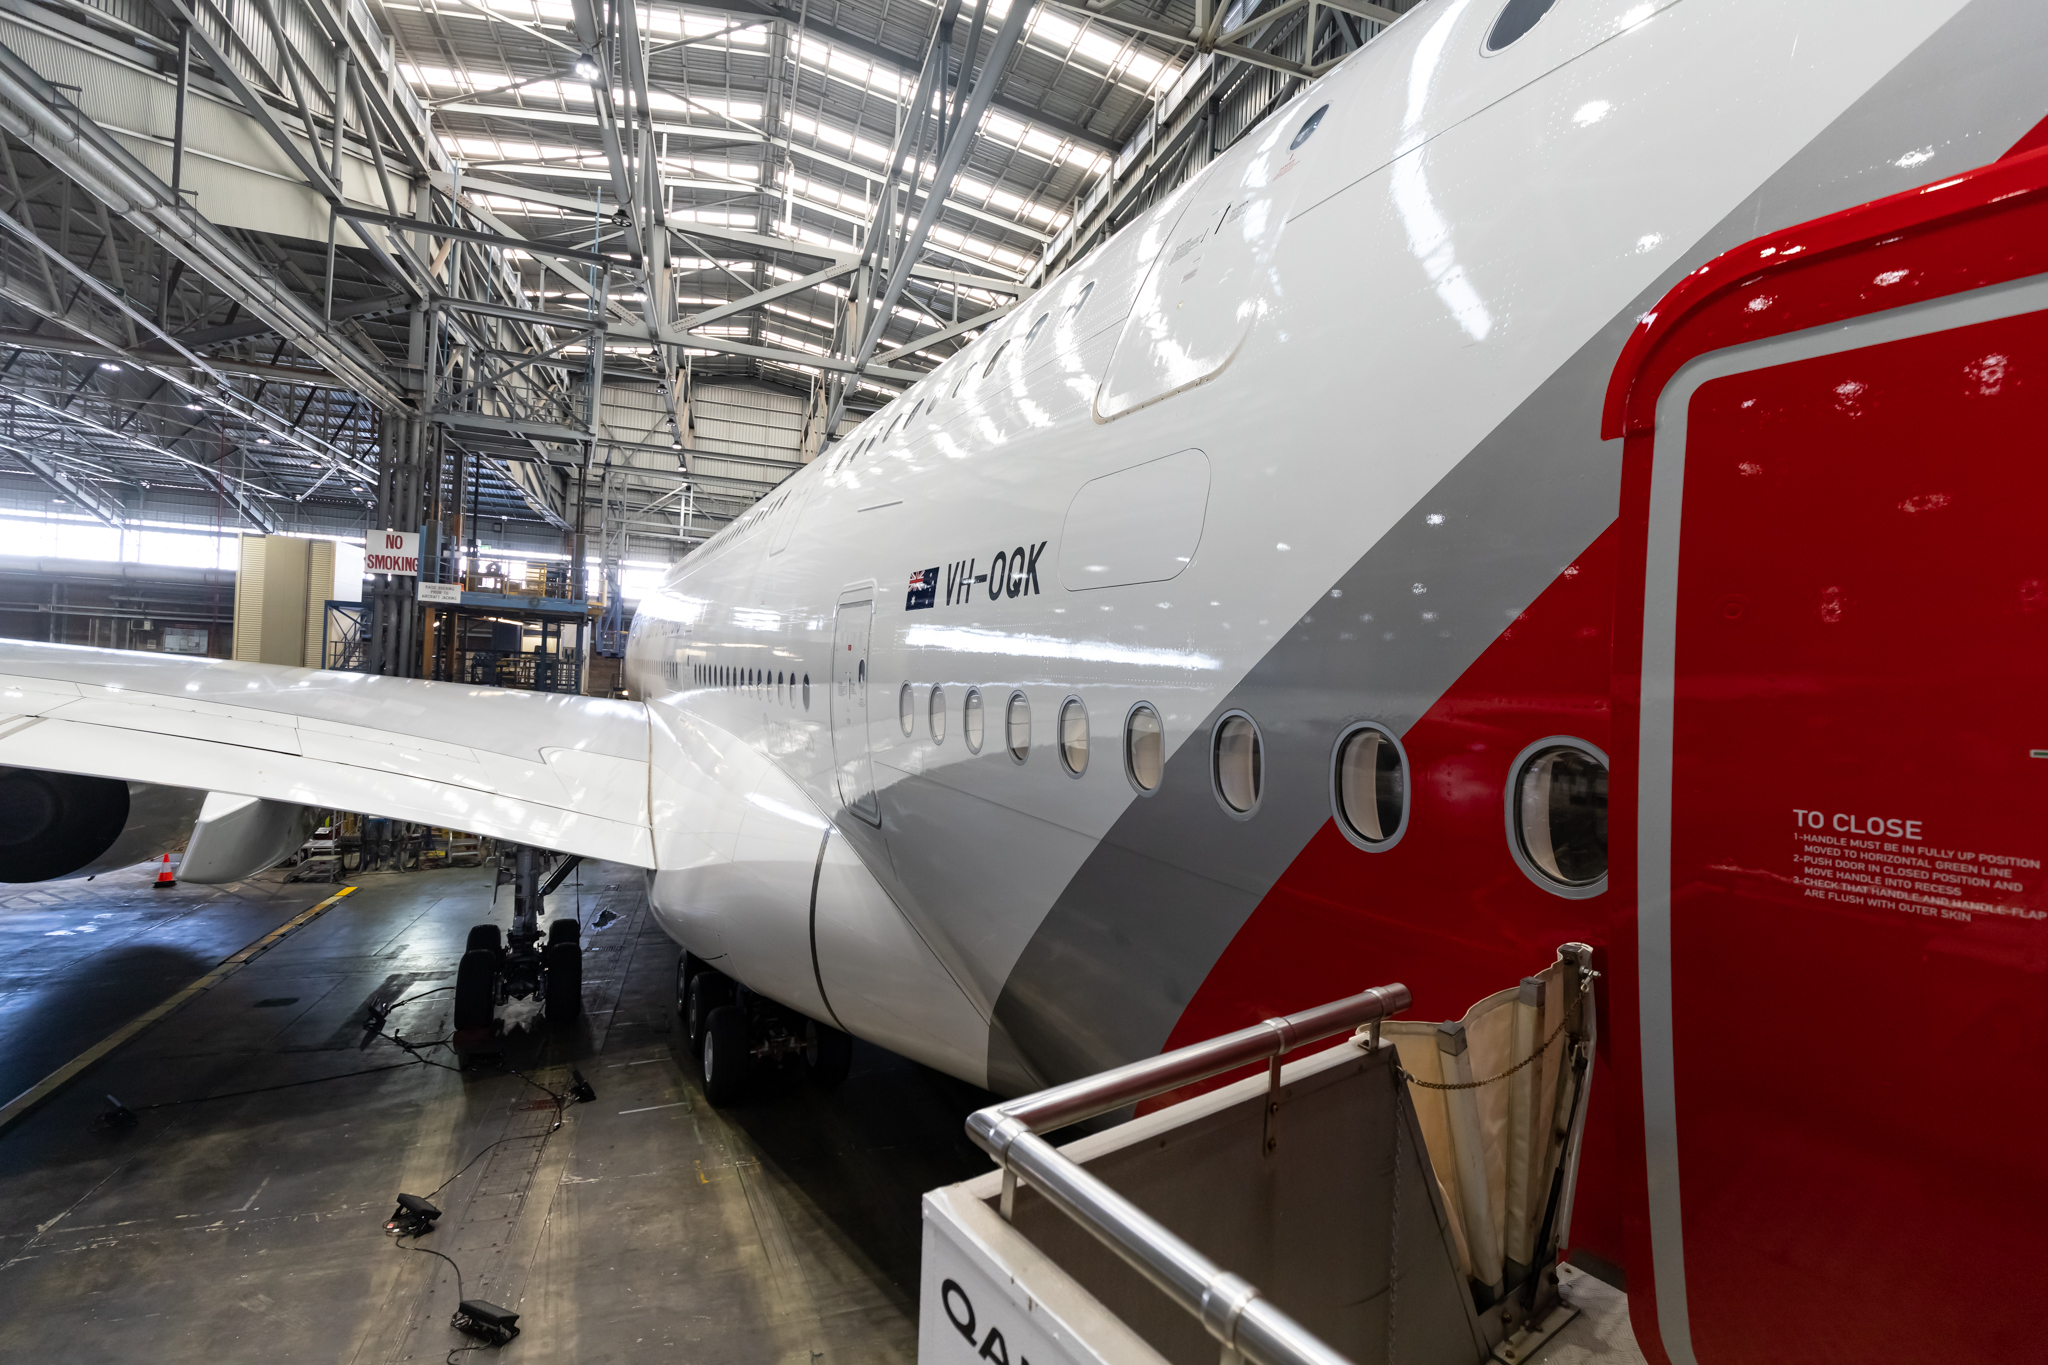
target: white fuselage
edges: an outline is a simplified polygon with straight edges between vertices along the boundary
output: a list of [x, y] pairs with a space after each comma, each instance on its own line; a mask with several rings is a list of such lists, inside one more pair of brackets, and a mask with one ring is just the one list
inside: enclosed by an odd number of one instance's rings
[[[1256, 895], [1328, 811], [1327, 733], [1351, 716], [1403, 731], [1615, 517], [1620, 448], [1598, 441], [1599, 392], [1633, 316], [1692, 266], [1774, 221], [1793, 222], [1994, 158], [2030, 122], [2017, 91], [1992, 114], [1897, 85], [1900, 67], [1967, 4], [1852, 0], [1565, 0], [1512, 48], [1481, 52], [1497, 4], [1438, 0], [1408, 16], [1085, 260], [1073, 266], [687, 560], [639, 608], [628, 656], [630, 686], [655, 715], [656, 910], [681, 943], [761, 991], [981, 1084], [1024, 1085], [1063, 1064], [991, 1039], [990, 1024], [1034, 933], [1141, 794], [1124, 771], [1122, 734], [1132, 706], [1150, 702], [1164, 720], [1169, 781], [1199, 781], [1205, 763], [1170, 764], [1235, 705], [1266, 732], [1265, 797], [1251, 815], [1188, 831], [1183, 866]], [[1300, 627], [1342, 623], [1310, 661], [1247, 700], [1248, 680]], [[1059, 754], [1060, 714], [1071, 698], [1086, 710], [1088, 765], [1077, 775]], [[1186, 999], [1208, 966], [1197, 951], [1160, 1000]], [[985, 730], [978, 753], [965, 740], [962, 708], [978, 689]], [[1171, 1026], [1170, 1017], [1087, 1054], [1104, 1061]], [[1028, 756], [1009, 752], [1012, 697], [1028, 711]], [[928, 569], [931, 606], [915, 603], [913, 575]], [[2016, 10], [1979, 4], [1985, 23]]]

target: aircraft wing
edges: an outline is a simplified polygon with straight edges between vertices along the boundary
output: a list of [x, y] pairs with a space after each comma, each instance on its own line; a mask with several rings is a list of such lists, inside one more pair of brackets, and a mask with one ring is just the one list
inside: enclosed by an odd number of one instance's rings
[[648, 816], [649, 729], [644, 706], [632, 702], [147, 653], [0, 641], [0, 765], [222, 792], [413, 821], [646, 868], [655, 865]]

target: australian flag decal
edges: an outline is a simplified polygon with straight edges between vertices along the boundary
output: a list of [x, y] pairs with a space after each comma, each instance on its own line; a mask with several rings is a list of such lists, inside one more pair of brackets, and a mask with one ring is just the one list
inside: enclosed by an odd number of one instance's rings
[[938, 566], [915, 572], [910, 576], [905, 610], [929, 609], [934, 607], [938, 572]]

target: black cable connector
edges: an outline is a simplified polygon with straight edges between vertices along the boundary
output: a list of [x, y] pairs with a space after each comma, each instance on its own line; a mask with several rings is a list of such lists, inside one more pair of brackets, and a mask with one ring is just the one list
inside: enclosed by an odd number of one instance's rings
[[463, 1299], [451, 1319], [451, 1325], [458, 1331], [496, 1346], [502, 1346], [518, 1335], [520, 1330], [516, 1325], [519, 1314], [478, 1299]]
[[442, 1212], [427, 1200], [415, 1195], [400, 1193], [397, 1197], [397, 1207], [385, 1226], [387, 1233], [399, 1237], [418, 1237], [432, 1231], [435, 1220], [442, 1216]]

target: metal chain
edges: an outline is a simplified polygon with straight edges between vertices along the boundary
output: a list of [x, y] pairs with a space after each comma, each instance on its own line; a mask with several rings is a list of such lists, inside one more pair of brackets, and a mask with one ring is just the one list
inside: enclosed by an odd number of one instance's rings
[[1539, 1048], [1507, 1070], [1486, 1079], [1461, 1083], [1434, 1083], [1421, 1081], [1404, 1068], [1399, 1068], [1401, 1074], [1411, 1085], [1440, 1091], [1456, 1091], [1480, 1088], [1508, 1078], [1541, 1057], [1565, 1030], [1568, 1014]]

